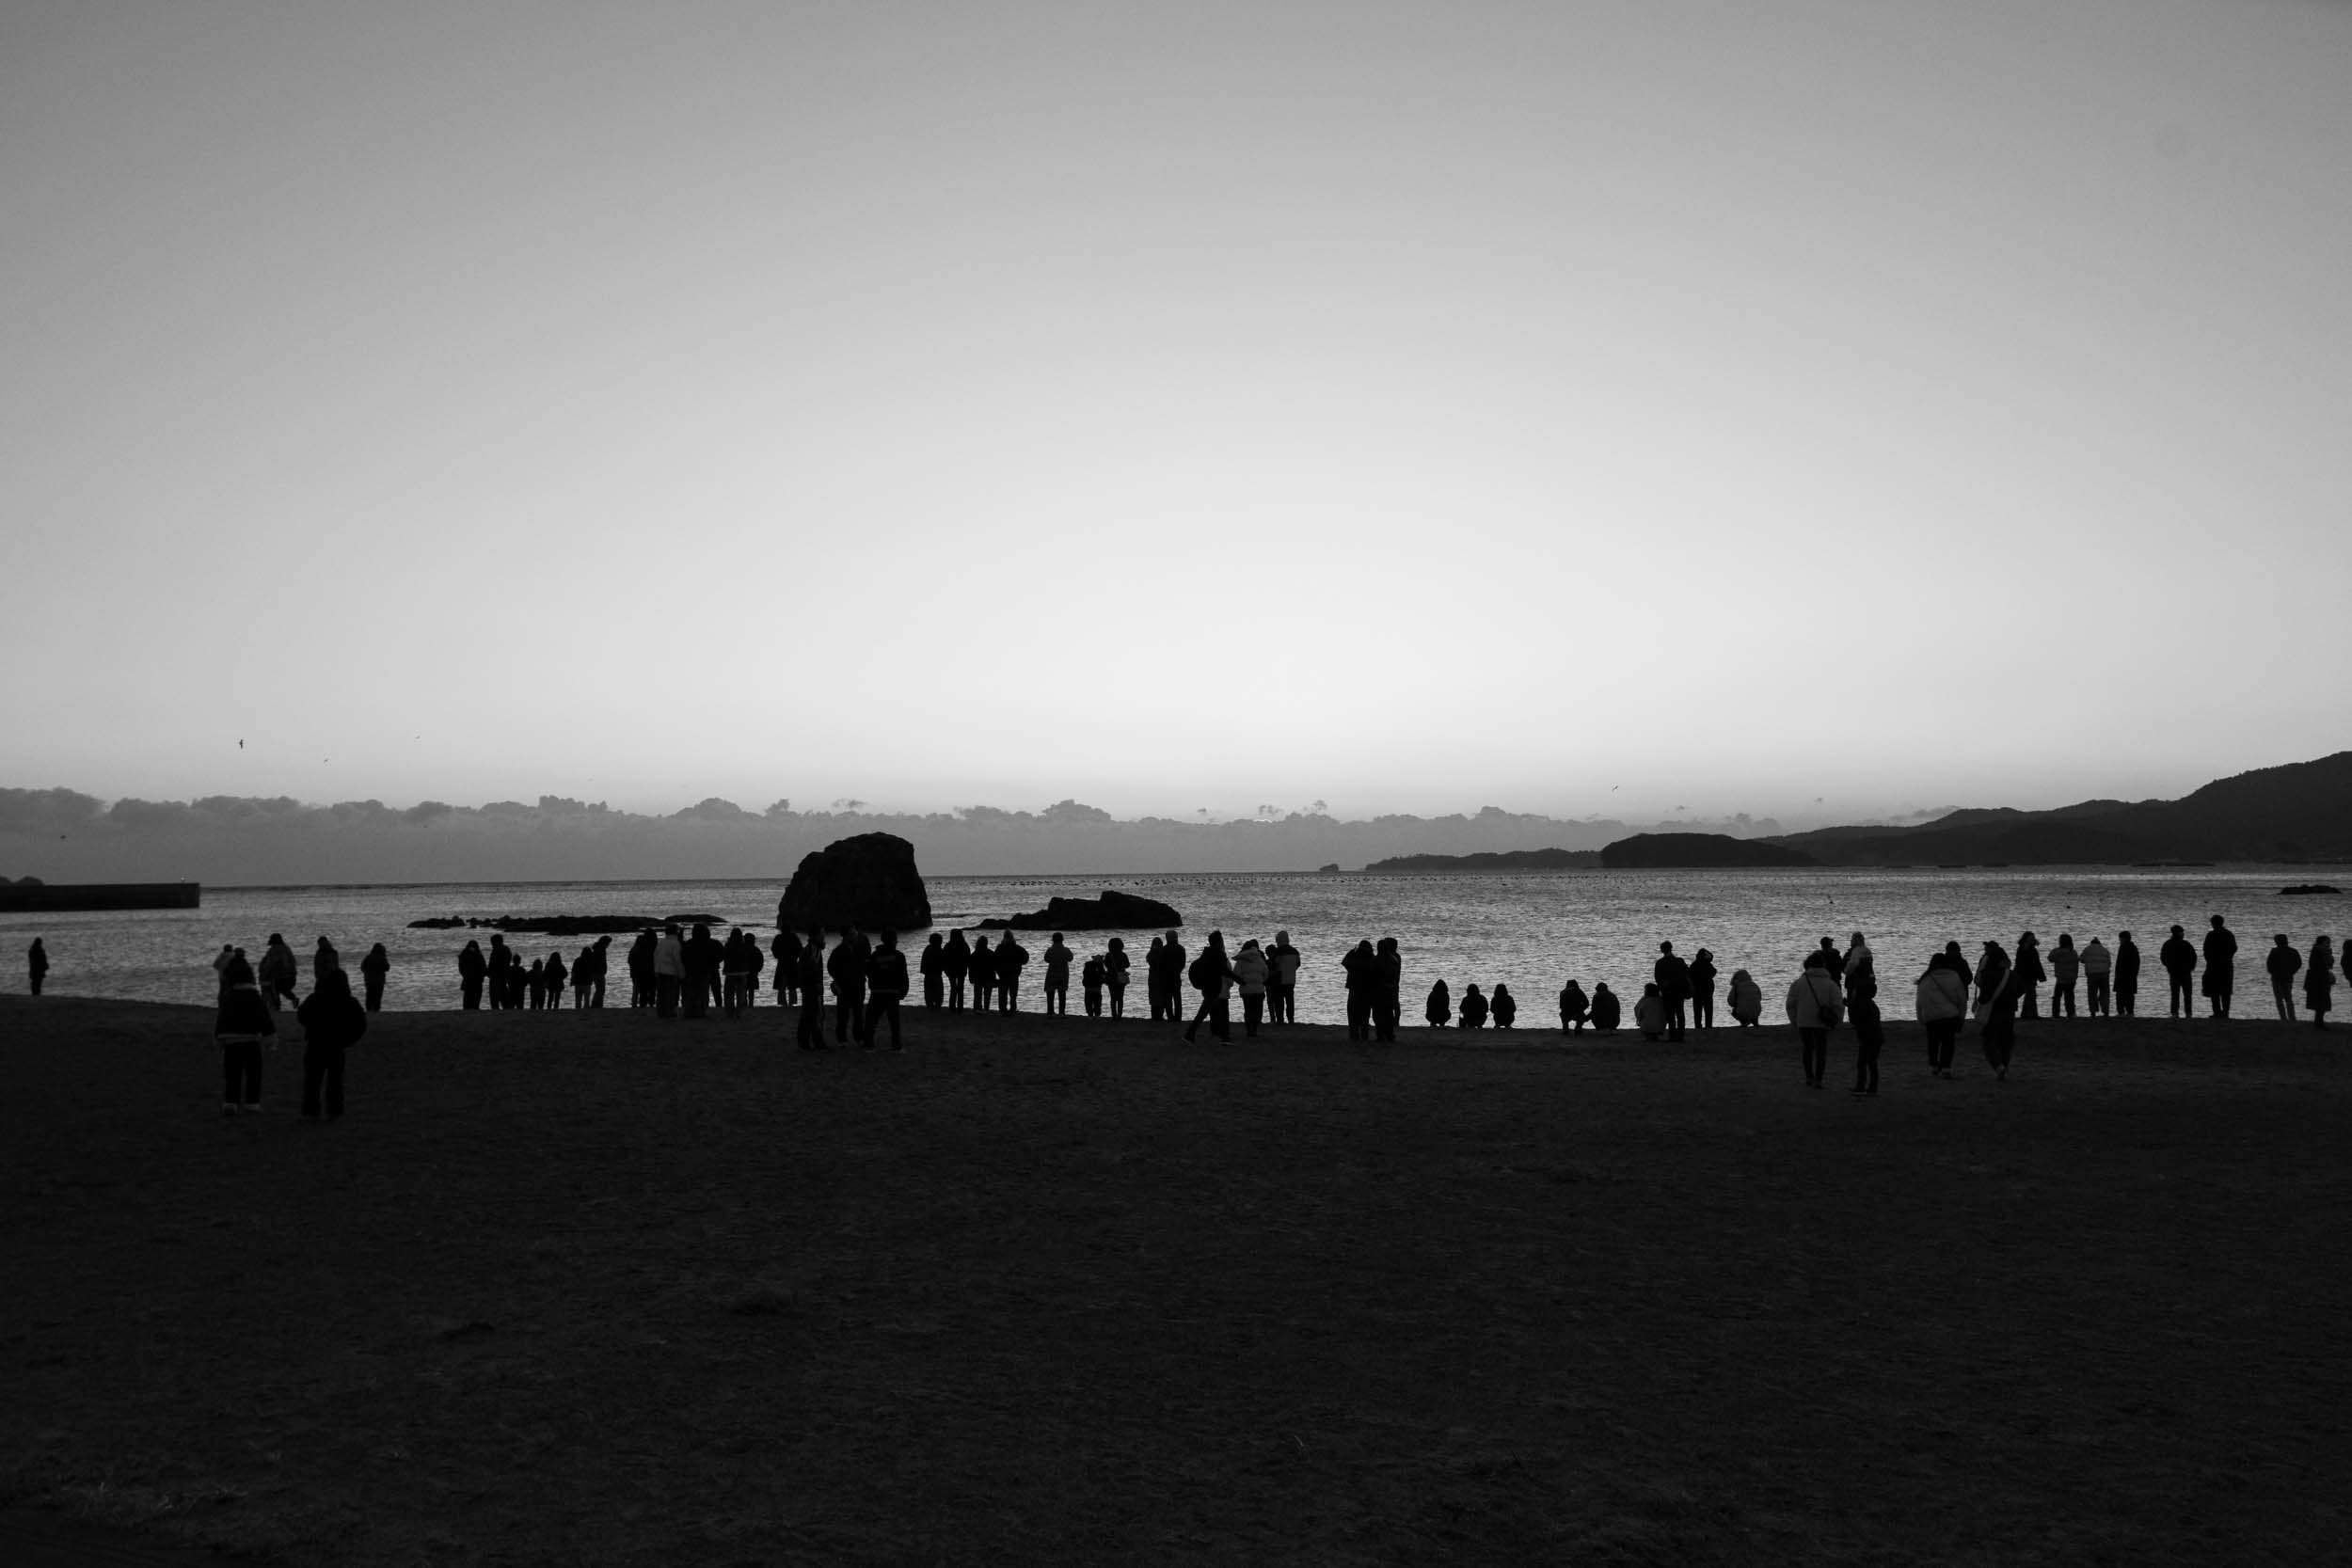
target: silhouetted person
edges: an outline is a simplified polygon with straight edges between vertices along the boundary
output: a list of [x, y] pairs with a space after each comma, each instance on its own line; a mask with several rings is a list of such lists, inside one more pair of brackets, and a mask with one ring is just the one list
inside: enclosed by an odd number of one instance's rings
[[947, 1005], [950, 1011], [961, 1013], [966, 1006], [965, 986], [972, 967], [972, 951], [960, 929], [950, 933], [942, 954], [942, 973], [947, 984]]
[[738, 1017], [741, 1008], [748, 1004], [748, 996], [751, 987], [751, 965], [757, 949], [739, 927], [731, 928], [722, 945], [720, 958], [722, 976], [721, 993], [723, 1015], [730, 1020]]
[[945, 1000], [945, 939], [941, 933], [933, 930], [919, 958], [918, 967], [923, 984], [925, 1007], [928, 1012], [941, 1010]]
[[1597, 1033], [1613, 1033], [1619, 1027], [1621, 1016], [1620, 1001], [1605, 983], [1597, 982], [1591, 999], [1591, 1022]]
[[489, 1005], [492, 1010], [505, 1010], [511, 1003], [510, 976], [515, 964], [515, 956], [505, 943], [502, 935], [494, 932], [489, 939], [490, 944], [486, 958], [486, 974]]
[[1661, 985], [1654, 980], [1645, 984], [1643, 995], [1637, 999], [1634, 1008], [1634, 1020], [1636, 1028], [1645, 1040], [1657, 1041], [1662, 1038], [1671, 1022], [1671, 1014]]
[[2265, 957], [2265, 970], [2270, 979], [2274, 994], [2274, 1004], [2280, 1021], [2292, 1023], [2296, 1021], [2294, 991], [2296, 978], [2302, 969], [2303, 958], [2293, 947], [2287, 934], [2280, 933], [2275, 936], [2274, 947]]
[[1400, 945], [1394, 937], [1383, 937], [1376, 946], [1374, 968], [1373, 1006], [1374, 1037], [1375, 1041], [1395, 1042], [1401, 1022], [1402, 961]]
[[2158, 959], [2168, 974], [2169, 1016], [2176, 1018], [2194, 1017], [2194, 977], [2198, 960], [2197, 949], [2186, 939], [2182, 925], [2170, 927], [2170, 937], [2160, 947]]
[[812, 929], [805, 943], [799, 946], [794, 986], [801, 1002], [796, 1029], [796, 1044], [802, 1050], [821, 1051], [828, 1049], [823, 1037], [823, 1010], [827, 981], [828, 963], [821, 928]]
[[2017, 1017], [2024, 1019], [2039, 1019], [2038, 986], [2048, 977], [2041, 954], [2038, 937], [2031, 931], [2025, 931], [2019, 938], [2016, 954], [2011, 964], [2011, 985], [2017, 992]]
[[1691, 1002], [1692, 1025], [1701, 1029], [1711, 1029], [1713, 1025], [1714, 995], [1718, 972], [1709, 950], [1702, 946], [1688, 968], [1692, 990]]
[[281, 1001], [295, 1000], [294, 984], [298, 971], [295, 958], [280, 934], [272, 932], [255, 974], [265, 1002], [273, 1013], [278, 1009]]
[[1351, 1041], [1363, 1042], [1373, 1038], [1371, 1020], [1376, 983], [1376, 951], [1369, 939], [1362, 939], [1342, 958], [1348, 1037]]
[[546, 961], [544, 978], [547, 993], [547, 1006], [551, 1011], [563, 1008], [565, 991], [569, 979], [569, 969], [559, 950], [551, 952]]
[[1453, 1015], [1453, 1007], [1450, 991], [1446, 981], [1441, 977], [1433, 984], [1424, 1005], [1424, 1019], [1432, 1028], [1446, 1027]]
[[222, 1115], [257, 1114], [262, 1110], [261, 1085], [262, 1063], [262, 1042], [277, 1033], [272, 1010], [262, 995], [252, 967], [239, 956], [223, 972], [225, 986], [215, 1018], [215, 1037], [222, 1051], [223, 1075]]
[[461, 987], [461, 1006], [465, 1010], [479, 1009], [487, 971], [487, 963], [476, 941], [469, 939], [458, 956], [458, 966]]
[[679, 927], [673, 923], [665, 925], [656, 942], [652, 960], [657, 1018], [665, 1020], [675, 1019], [686, 976], [684, 947]]
[[1066, 944], [1063, 933], [1056, 931], [1043, 954], [1043, 984], [1045, 1011], [1048, 1016], [1066, 1016], [1073, 953]]
[[1580, 984], [1571, 977], [1564, 986], [1558, 995], [1558, 1006], [1563, 1034], [1581, 1034], [1589, 1019], [1590, 1005], [1586, 995]]
[[998, 941], [993, 968], [999, 1010], [1009, 1014], [1017, 1014], [1022, 970], [1029, 960], [1030, 954], [1018, 941], [1014, 933], [1009, 929]]
[[1186, 951], [1174, 929], [1165, 933], [1160, 944], [1163, 993], [1161, 1000], [1166, 1022], [1182, 1022], [1181, 985], [1186, 971]]
[[709, 1006], [720, 994], [725, 955], [722, 942], [712, 936], [707, 924], [697, 922], [682, 946], [684, 1011], [688, 1019], [707, 1018]]
[[1855, 1031], [1857, 1045], [1856, 1078], [1853, 1094], [1875, 1095], [1879, 1090], [1879, 1061], [1883, 1037], [1881, 1010], [1875, 999], [1875, 982], [1874, 978], [1867, 993], [1858, 994], [1850, 990], [1848, 995], [1848, 1018]]
[[305, 1032], [304, 1076], [301, 1113], [305, 1118], [339, 1119], [344, 1109], [345, 1052], [364, 1035], [369, 1024], [363, 1006], [351, 996], [346, 977], [339, 968], [324, 973], [310, 996], [296, 1010]]
[[28, 978], [30, 994], [37, 997], [41, 994], [45, 976], [51, 967], [42, 939], [37, 937], [33, 940], [27, 952]]
[[532, 1010], [542, 1010], [548, 1006], [548, 979], [545, 960], [535, 959], [530, 963], [528, 974], [528, 985], [529, 1006]]
[[2081, 950], [2081, 969], [2086, 990], [2087, 1011], [2093, 1018], [2111, 1016], [2111, 983], [2113, 958], [2099, 938], [2092, 936]]
[[1106, 951], [1103, 957], [1105, 987], [1108, 996], [1110, 1016], [1115, 1019], [1123, 1018], [1124, 995], [1128, 986], [1131, 962], [1120, 937], [1113, 937], [1108, 940]]
[[1841, 990], [1845, 959], [1843, 954], [1836, 946], [1833, 938], [1825, 935], [1820, 940], [1818, 950], [1823, 960], [1823, 966], [1834, 980], [1839, 983]]
[[868, 958], [866, 976], [867, 1004], [861, 1039], [863, 1048], [871, 1049], [877, 1040], [879, 1024], [888, 1023], [891, 1051], [900, 1051], [900, 1005], [910, 989], [908, 967], [903, 952], [898, 947], [896, 932], [884, 930]]
[[1104, 986], [1106, 977], [1104, 956], [1099, 954], [1088, 957], [1080, 967], [1080, 981], [1086, 1016], [1098, 1019], [1103, 1013]]
[[[1664, 1013], [1664, 1029], [1667, 1039], [1683, 1042], [1687, 1037], [1687, 1012], [1692, 986], [1688, 963], [1674, 953], [1671, 942], [1661, 942], [1660, 957], [1654, 964], [1653, 978]], [[1637, 1002], [1637, 1022], [1641, 1010]]]
[[1981, 1048], [1997, 1079], [2005, 1080], [2013, 1053], [2017, 1016], [2025, 988], [2008, 954], [1994, 942], [1987, 942], [1975, 976], [1978, 993], [1977, 1013], [1981, 1028]]
[[626, 965], [630, 980], [629, 1005], [633, 1008], [653, 1007], [659, 995], [655, 958], [660, 937], [649, 927], [635, 938], [626, 957]]
[[226, 971], [232, 959], [243, 957], [242, 951], [231, 944], [225, 944], [212, 961], [216, 978], [216, 1000], [227, 993], [228, 987]]
[[2074, 949], [2071, 933], [2061, 933], [2049, 961], [2053, 983], [2050, 1015], [2053, 1020], [2078, 1017], [2075, 994], [2081, 970], [2081, 955]]
[[972, 988], [975, 1010], [983, 1013], [990, 1011], [994, 990], [995, 961], [993, 951], [987, 938], [979, 937], [975, 940], [969, 961], [969, 975]]
[[1856, 930], [1851, 933], [1848, 948], [1836, 966], [1836, 975], [1850, 1002], [1856, 995], [1874, 998], [1877, 993], [1874, 955], [1867, 945], [1863, 932]]
[[1459, 1020], [1457, 1027], [1466, 1030], [1477, 1030], [1485, 1027], [1489, 1009], [1488, 1004], [1476, 983], [1469, 983], [1459, 1003]]
[[1268, 986], [1269, 1015], [1273, 1023], [1292, 1024], [1296, 1022], [1295, 1004], [1295, 979], [1301, 961], [1301, 953], [1291, 943], [1288, 930], [1279, 930], [1266, 953], [1271, 972]]
[[2222, 915], [2211, 916], [2211, 929], [2203, 940], [2204, 974], [2202, 986], [2214, 1018], [2230, 1018], [2237, 944], [2234, 935], [2227, 929]]
[[1494, 987], [1489, 1000], [1490, 1011], [1495, 1027], [1501, 1030], [1513, 1029], [1516, 1017], [1516, 1002], [1504, 983], [1498, 982]]
[[872, 951], [854, 925], [847, 928], [826, 962], [835, 1001], [834, 1044], [845, 1044], [853, 1039], [862, 1045], [868, 1043], [865, 1032], [865, 1010], [866, 976]]
[[1824, 949], [1808, 956], [1800, 975], [1791, 984], [1786, 1001], [1787, 1016], [1799, 1034], [1806, 1086], [1820, 1089], [1825, 1073], [1828, 1034], [1838, 1022], [1845, 1001], [1841, 989], [1830, 967], [1836, 955]]
[[383, 993], [389, 968], [389, 955], [383, 943], [374, 943], [359, 964], [365, 996], [364, 1012], [380, 1012]]
[[1738, 1027], [1744, 1030], [1758, 1027], [1765, 1002], [1760, 986], [1744, 968], [1734, 971], [1727, 988], [1727, 1005]]
[[2306, 1006], [2312, 1015], [2314, 1028], [2325, 1029], [2327, 1014], [2331, 1010], [2331, 996], [2335, 976], [2335, 958], [2329, 937], [2322, 935], [2314, 938], [2304, 971], [2304, 990]]
[[1963, 962], [1957, 970], [1952, 956], [1940, 952], [1932, 956], [1915, 985], [1915, 1013], [1926, 1034], [1928, 1064], [1933, 1076], [1949, 1079], [1958, 1036], [1967, 1010], [1970, 983]]
[[1232, 969], [1223, 949], [1221, 932], [1213, 930], [1188, 969], [1188, 977], [1200, 995], [1199, 1008], [1183, 1036], [1187, 1042], [1195, 1040], [1201, 1022], [1209, 1022], [1213, 1037], [1222, 1041], [1231, 1041], [1229, 990], [1232, 981]]
[[1230, 965], [1243, 1006], [1245, 1037], [1255, 1038], [1264, 1011], [1265, 999], [1270, 982], [1271, 967], [1255, 939], [1246, 939]]
[[2116, 1014], [2122, 1017], [2136, 1017], [2136, 1001], [2141, 964], [2141, 956], [2129, 930], [2120, 932], [2113, 966], [2113, 987]]
[[787, 928], [780, 928], [769, 946], [774, 968], [773, 987], [778, 1006], [798, 1001], [798, 975], [801, 942], [796, 934]]

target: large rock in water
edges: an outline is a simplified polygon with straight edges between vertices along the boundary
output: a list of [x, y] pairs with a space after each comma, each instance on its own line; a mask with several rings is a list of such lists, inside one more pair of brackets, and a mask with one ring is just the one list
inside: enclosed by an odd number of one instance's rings
[[928, 895], [909, 842], [893, 834], [871, 832], [838, 841], [803, 857], [778, 906], [779, 927], [839, 930], [853, 926], [865, 930], [911, 931], [930, 927], [932, 919]]
[[1172, 928], [1183, 925], [1181, 914], [1169, 905], [1136, 895], [1106, 890], [1095, 900], [1053, 897], [1045, 910], [1001, 919], [983, 920], [978, 927], [986, 929], [1065, 930]]

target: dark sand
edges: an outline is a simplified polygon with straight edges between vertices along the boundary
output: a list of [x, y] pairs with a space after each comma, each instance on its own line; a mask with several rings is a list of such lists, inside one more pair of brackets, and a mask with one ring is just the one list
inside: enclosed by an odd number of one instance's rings
[[223, 1120], [207, 1009], [0, 998], [10, 1092], [0, 1103], [0, 1504], [315, 1563], [1316, 1561], [2293, 1563], [2352, 1560], [2352, 1037], [2268, 1023], [2026, 1024], [2013, 1082], [1996, 1085], [1963, 1038], [1961, 1081], [1928, 1081], [1914, 1027], [1894, 1026], [1878, 1100], [1804, 1090], [1786, 1030], [1677, 1046], [1415, 1032], [1376, 1051], [1312, 1027], [1258, 1046], [1184, 1048], [1145, 1023], [911, 1018], [908, 1053], [800, 1054], [781, 1041], [782, 1014], [665, 1026], [639, 1014], [387, 1014], [353, 1058], [353, 1114], [334, 1128], [297, 1119], [298, 1047], [271, 1058], [266, 1117]]

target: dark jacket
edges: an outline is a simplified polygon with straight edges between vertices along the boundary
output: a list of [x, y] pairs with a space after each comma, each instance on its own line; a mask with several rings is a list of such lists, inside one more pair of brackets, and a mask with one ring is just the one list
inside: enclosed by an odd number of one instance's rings
[[332, 991], [323, 989], [315, 990], [295, 1010], [304, 1028], [308, 1047], [322, 1050], [342, 1050], [358, 1042], [369, 1027], [364, 1007], [345, 990]]
[[951, 934], [942, 951], [941, 962], [942, 970], [950, 981], [963, 980], [969, 971], [972, 959], [971, 949], [964, 941], [961, 931]]
[[2197, 949], [2184, 937], [2171, 937], [2160, 946], [2159, 957], [2161, 964], [2170, 974], [2185, 978], [2193, 974], [2197, 966], [2198, 957]]
[[870, 995], [879, 999], [903, 998], [909, 991], [909, 970], [903, 951], [894, 946], [884, 945], [873, 950], [867, 962], [866, 980]]
[[2113, 964], [2113, 983], [2119, 990], [2136, 990], [2141, 963], [2140, 950], [2130, 940], [2121, 940], [2115, 953]]
[[802, 948], [798, 956], [795, 980], [805, 1004], [812, 1006], [818, 1005], [825, 986], [827, 962], [821, 943], [811, 941]]
[[478, 946], [469, 945], [458, 955], [458, 966], [462, 980], [480, 981], [487, 972], [487, 962]]
[[1017, 984], [1021, 970], [1029, 959], [1029, 953], [1008, 932], [999, 942], [993, 955], [995, 977], [999, 985]]
[[274, 1019], [257, 985], [239, 985], [230, 988], [222, 995], [215, 1021], [215, 1033], [217, 1037], [260, 1037], [273, 1036], [277, 1033]]
[[864, 992], [870, 952], [862, 941], [847, 938], [833, 949], [826, 961], [826, 969], [833, 981], [834, 993], [841, 996], [860, 995]]
[[1677, 999], [1688, 999], [1694, 993], [1689, 964], [1677, 955], [1662, 954], [1654, 965], [1654, 979], [1659, 986], [1661, 995], [1671, 1002]]

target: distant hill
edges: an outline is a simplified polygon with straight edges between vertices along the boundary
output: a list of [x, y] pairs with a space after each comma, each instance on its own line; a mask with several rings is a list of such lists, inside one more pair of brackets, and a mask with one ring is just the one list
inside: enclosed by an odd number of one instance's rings
[[1371, 863], [1364, 869], [1369, 873], [1482, 872], [1516, 872], [1597, 868], [1602, 863], [1602, 851], [1542, 848], [1530, 850], [1470, 853], [1462, 855], [1417, 854], [1393, 857]]
[[1773, 843], [1739, 839], [1713, 833], [1670, 832], [1638, 834], [1608, 845], [1599, 852], [1602, 865], [1613, 869], [1700, 868], [1818, 865], [1814, 855]]
[[2312, 761], [2256, 770], [2215, 782], [2176, 801], [2087, 801], [2049, 811], [1966, 810], [1910, 828], [1834, 828], [1765, 841], [1805, 852], [1823, 863], [1845, 865], [1992, 863], [2023, 864], [2125, 864], [2159, 861], [2352, 861], [2352, 751]]

